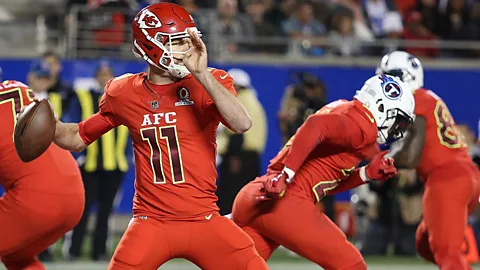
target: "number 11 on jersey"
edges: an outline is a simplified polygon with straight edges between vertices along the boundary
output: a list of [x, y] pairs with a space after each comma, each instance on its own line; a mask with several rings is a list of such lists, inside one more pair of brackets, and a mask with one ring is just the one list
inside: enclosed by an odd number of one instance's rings
[[180, 146], [178, 140], [177, 131], [176, 126], [167, 126], [163, 127], [154, 127], [144, 128], [140, 130], [141, 135], [143, 140], [148, 142], [151, 150], [150, 157], [150, 161], [153, 174], [153, 181], [157, 184], [167, 184], [167, 179], [164, 170], [164, 165], [162, 161], [162, 150], [159, 143], [159, 139], [166, 141], [171, 177], [173, 184], [177, 184], [184, 183], [185, 181], [181, 156]]

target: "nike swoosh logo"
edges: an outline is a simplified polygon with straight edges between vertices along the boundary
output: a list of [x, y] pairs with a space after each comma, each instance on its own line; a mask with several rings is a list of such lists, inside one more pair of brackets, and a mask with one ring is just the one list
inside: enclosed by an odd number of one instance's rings
[[210, 220], [212, 218], [212, 214], [208, 215], [205, 215], [205, 219], [208, 220]]
[[220, 77], [222, 80], [226, 78], [227, 78], [228, 74], [226, 74], [222, 76], [222, 74]]

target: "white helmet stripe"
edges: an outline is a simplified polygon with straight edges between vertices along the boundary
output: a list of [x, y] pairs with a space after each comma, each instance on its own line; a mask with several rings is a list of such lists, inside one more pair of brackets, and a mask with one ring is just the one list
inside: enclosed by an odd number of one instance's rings
[[136, 40], [133, 41], [134, 45], [141, 54], [140, 57], [141, 57], [146, 61], [151, 64], [159, 68], [162, 68], [160, 67], [153, 62], [147, 55], [144, 51], [138, 44]]

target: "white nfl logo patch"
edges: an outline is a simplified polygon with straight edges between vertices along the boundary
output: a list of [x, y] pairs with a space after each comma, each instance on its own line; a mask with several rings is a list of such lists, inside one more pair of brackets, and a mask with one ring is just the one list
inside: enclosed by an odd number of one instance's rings
[[141, 15], [138, 20], [139, 28], [142, 29], [147, 29], [158, 28], [162, 26], [162, 24], [158, 17], [150, 11], [149, 10], [145, 10]]

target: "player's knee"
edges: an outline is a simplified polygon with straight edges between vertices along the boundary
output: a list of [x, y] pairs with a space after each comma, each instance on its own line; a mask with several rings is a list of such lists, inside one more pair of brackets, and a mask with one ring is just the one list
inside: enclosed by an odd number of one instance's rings
[[267, 265], [267, 264], [263, 258], [257, 255], [257, 256], [252, 257], [250, 261], [248, 262], [246, 270], [260, 270], [269, 269]]
[[456, 248], [446, 247], [444, 248], [438, 248], [435, 252], [435, 259], [437, 263], [441, 270], [466, 270], [470, 269], [468, 264], [460, 249]]
[[416, 248], [417, 252], [421, 257], [430, 262], [435, 263], [434, 255], [432, 251], [431, 250], [429, 240], [429, 235], [423, 222], [418, 227], [416, 233]]
[[122, 257], [116, 256], [114, 255], [109, 264], [108, 269], [108, 270], [127, 269], [143, 269], [145, 268], [144, 263], [146, 261], [145, 258], [141, 258], [132, 254], [133, 256]]
[[420, 239], [424, 239], [424, 238], [428, 240], [428, 232], [424, 223], [425, 222], [421, 222], [419, 226], [417, 227], [416, 234], [416, 240], [419, 241]]
[[430, 248], [428, 237], [422, 237], [416, 239], [416, 248], [417, 252], [421, 257], [430, 262], [435, 263], [434, 255], [433, 254]]

